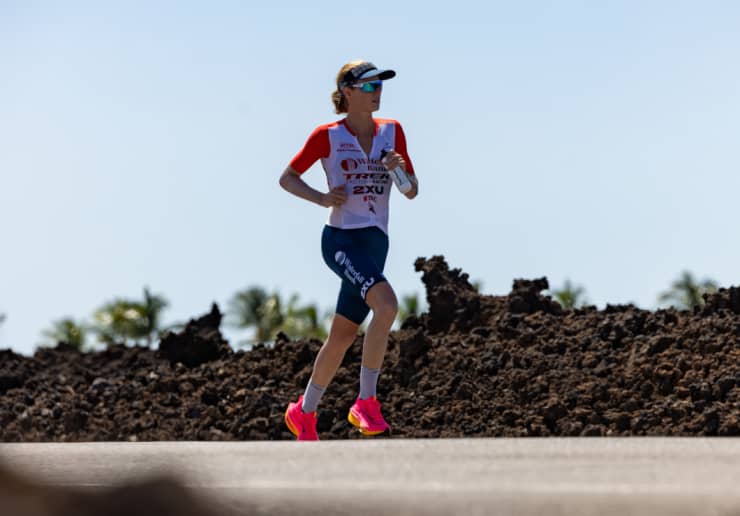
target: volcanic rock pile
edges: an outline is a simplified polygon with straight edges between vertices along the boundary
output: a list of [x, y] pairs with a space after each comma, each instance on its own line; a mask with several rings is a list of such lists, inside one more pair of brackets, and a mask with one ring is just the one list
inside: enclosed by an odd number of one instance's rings
[[[426, 288], [429, 312], [408, 319], [400, 330], [391, 334], [378, 394], [395, 437], [688, 435], [692, 436], [740, 436], [740, 288], [723, 289], [707, 298], [703, 309], [643, 311], [631, 305], [567, 310], [541, 292], [548, 289], [547, 279], [516, 280], [508, 296], [481, 296], [459, 269], [450, 269], [441, 256], [415, 261]], [[221, 316], [215, 304], [209, 314], [188, 324], [184, 332], [165, 335], [157, 349], [115, 346], [101, 352], [80, 353], [63, 345], [39, 351], [31, 358], [0, 351], [0, 441], [163, 440], [260, 440], [293, 439], [283, 423], [284, 408], [303, 391], [321, 342], [313, 340], [292, 340], [281, 334], [273, 346], [258, 345], [250, 351], [232, 351], [218, 330]], [[361, 343], [358, 337], [321, 402], [318, 423], [321, 439], [360, 438], [345, 419], [358, 391]]]

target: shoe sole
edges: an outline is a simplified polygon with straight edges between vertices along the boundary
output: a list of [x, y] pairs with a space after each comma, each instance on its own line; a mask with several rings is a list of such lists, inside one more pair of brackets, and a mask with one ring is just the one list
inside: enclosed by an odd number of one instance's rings
[[289, 412], [291, 407], [289, 406], [285, 413], [285, 417], [284, 417], [286, 425], [291, 432], [294, 436], [298, 437], [300, 432], [299, 431], [293, 424], [289, 417]]
[[353, 426], [357, 427], [360, 432], [364, 435], [369, 436], [375, 436], [383, 433], [387, 431], [390, 431], [390, 427], [387, 427], [386, 429], [378, 431], [371, 431], [363, 429], [361, 426], [359, 419], [355, 417], [351, 410], [348, 415], [348, 420]]

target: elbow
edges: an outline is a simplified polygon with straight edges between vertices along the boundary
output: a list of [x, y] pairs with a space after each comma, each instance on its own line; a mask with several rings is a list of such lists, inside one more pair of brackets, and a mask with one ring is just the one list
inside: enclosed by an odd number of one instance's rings
[[279, 184], [284, 190], [288, 190], [289, 179], [289, 175], [285, 173], [283, 173], [279, 179]]
[[284, 171], [281, 175], [279, 180], [279, 184], [283, 189], [287, 191], [292, 191], [290, 190], [292, 183], [293, 185], [294, 178], [299, 177], [297, 173], [294, 172], [290, 167]]

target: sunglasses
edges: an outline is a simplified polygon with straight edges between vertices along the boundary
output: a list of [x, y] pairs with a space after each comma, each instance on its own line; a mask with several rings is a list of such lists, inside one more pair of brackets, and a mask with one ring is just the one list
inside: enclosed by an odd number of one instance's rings
[[364, 82], [366, 83], [352, 85], [353, 88], [361, 89], [361, 91], [371, 93], [376, 91], [382, 89], [382, 81], [378, 80], [379, 81]]

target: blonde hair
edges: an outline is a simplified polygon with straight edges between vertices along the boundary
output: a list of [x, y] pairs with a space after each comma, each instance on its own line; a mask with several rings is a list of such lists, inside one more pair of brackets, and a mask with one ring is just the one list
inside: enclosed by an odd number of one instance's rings
[[336, 114], [347, 113], [347, 102], [345, 97], [339, 86], [340, 82], [344, 79], [345, 74], [354, 67], [365, 62], [364, 60], [353, 60], [342, 66], [339, 71], [336, 78], [336, 90], [331, 93], [331, 98], [334, 105]]

